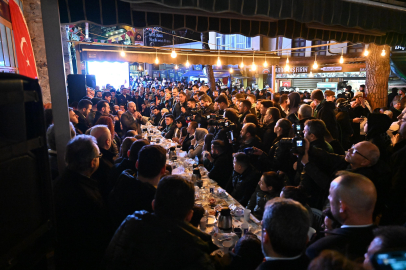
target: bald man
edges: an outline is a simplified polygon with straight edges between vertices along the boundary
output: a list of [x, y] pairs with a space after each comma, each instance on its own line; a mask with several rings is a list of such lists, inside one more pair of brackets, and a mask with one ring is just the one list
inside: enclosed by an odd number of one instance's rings
[[305, 254], [312, 260], [319, 255], [321, 251], [328, 249], [338, 251], [348, 258], [352, 260], [362, 259], [370, 243], [374, 239], [373, 231], [376, 227], [373, 223], [373, 214], [375, 205], [377, 198], [377, 193], [374, 184], [367, 178], [361, 175], [345, 171], [341, 171], [331, 184], [328, 197], [332, 214], [342, 224], [341, 228], [333, 229], [329, 235], [317, 241], [308, 247]]
[[99, 159], [99, 167], [96, 171], [91, 177], [98, 182], [99, 189], [102, 196], [105, 202], [107, 202], [108, 195], [112, 189], [112, 185], [109, 180], [109, 176], [114, 165], [114, 154], [109, 151], [112, 142], [111, 139], [111, 135], [110, 131], [106, 125], [96, 125], [90, 130], [90, 135], [96, 138], [98, 146], [102, 155]]
[[360, 174], [365, 176], [373, 182], [376, 188], [378, 194], [378, 198], [374, 216], [375, 216], [381, 213], [388, 195], [391, 185], [390, 181], [387, 180], [391, 175], [389, 166], [384, 162], [379, 160], [380, 154], [378, 147], [370, 142], [364, 141], [351, 146], [346, 155], [339, 155], [328, 153], [321, 149], [313, 147], [307, 150], [308, 144], [307, 142], [306, 145], [305, 154], [301, 161], [305, 168], [306, 172], [317, 185], [324, 191], [326, 195], [332, 180], [331, 176], [335, 174], [337, 171], [344, 170], [351, 172]]

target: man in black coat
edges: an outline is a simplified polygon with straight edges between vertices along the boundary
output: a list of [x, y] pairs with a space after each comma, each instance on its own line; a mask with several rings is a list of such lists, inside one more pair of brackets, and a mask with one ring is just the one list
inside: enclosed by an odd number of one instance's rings
[[352, 260], [362, 259], [367, 250], [370, 243], [374, 237], [372, 232], [376, 227], [373, 223], [373, 216], [374, 208], [377, 198], [377, 194], [374, 185], [369, 179], [362, 175], [343, 171], [339, 175], [330, 185], [329, 196], [331, 211], [335, 219], [343, 225], [339, 228], [329, 231], [329, 235], [316, 241], [307, 248], [306, 254], [311, 260], [318, 256], [322, 250], [330, 249], [338, 251], [348, 258]]
[[325, 124], [327, 129], [330, 133], [333, 138], [336, 139], [338, 138], [338, 127], [335, 112], [336, 107], [334, 102], [335, 98], [335, 92], [328, 90], [324, 93], [325, 98], [316, 109], [316, 118], [322, 120]]
[[143, 147], [139, 153], [139, 157], [135, 164], [137, 170], [137, 174], [131, 169], [126, 170], [120, 175], [114, 188], [109, 195], [109, 204], [110, 212], [114, 225], [116, 229], [126, 217], [136, 211], [145, 210], [151, 212], [153, 211], [151, 204], [156, 192], [156, 188], [161, 177], [165, 174], [166, 152], [161, 146], [155, 145], [148, 145]]
[[109, 180], [113, 188], [117, 182], [118, 179], [122, 172], [126, 170], [131, 170], [136, 173], [135, 174], [136, 176], [137, 170], [135, 164], [138, 159], [138, 154], [140, 150], [143, 146], [148, 145], [150, 144], [148, 140], [142, 139], [141, 139], [134, 141], [131, 145], [129, 150], [128, 151], [128, 158], [122, 158], [121, 162], [115, 164], [111, 171], [110, 176], [109, 175], [110, 180]]
[[175, 102], [172, 109], [172, 113], [175, 119], [182, 115], [183, 114], [185, 114], [187, 110], [187, 105], [186, 94], [183, 92], [179, 92], [178, 97], [179, 95], [179, 102]]
[[386, 180], [391, 174], [389, 166], [384, 162], [380, 160], [380, 153], [378, 147], [370, 142], [363, 141], [350, 148], [345, 156], [330, 153], [315, 147], [313, 147], [308, 150], [308, 154], [303, 155], [301, 162], [304, 165], [306, 172], [317, 185], [324, 192], [328, 191], [331, 182], [338, 171], [343, 170], [363, 175], [372, 181], [377, 191], [378, 196], [374, 215], [378, 214], [383, 211], [385, 202], [387, 201], [389, 191], [391, 187], [391, 182]]
[[189, 122], [188, 126], [186, 130], [187, 130], [187, 136], [183, 139], [182, 144], [182, 151], [189, 151], [190, 145], [191, 147], [191, 142], [194, 138], [194, 136], [195, 132], [198, 127], [198, 123], [194, 121], [190, 122]]
[[266, 204], [262, 222], [262, 249], [266, 261], [261, 264], [257, 269], [262, 270], [272, 270], [276, 269], [283, 270], [304, 270], [308, 268], [309, 260], [304, 253], [308, 238], [307, 233], [309, 229], [309, 218], [307, 210], [299, 203], [292, 200], [278, 197], [271, 200]]
[[161, 113], [158, 107], [151, 107], [152, 115], [152, 120], [149, 121], [155, 126], [159, 126], [159, 123], [162, 117]]
[[94, 172], [98, 169], [99, 165], [100, 153], [95, 138], [88, 135], [78, 135], [69, 142], [66, 149], [66, 157], [67, 167], [55, 184], [54, 191], [56, 224], [57, 228], [57, 239], [55, 251], [55, 265], [57, 269], [100, 269], [102, 258], [114, 232], [110, 223], [107, 208], [102, 198], [97, 181], [91, 178]]
[[231, 177], [228, 182], [226, 187], [226, 191], [243, 206], [246, 206], [251, 196], [254, 192], [257, 186], [261, 176], [260, 172], [259, 172], [251, 165], [249, 156], [244, 153], [239, 152], [233, 155], [234, 158], [233, 163], [234, 169]]
[[174, 122], [174, 118], [172, 114], [166, 114], [165, 117], [165, 127], [162, 132], [162, 136], [166, 138], [164, 139], [172, 139], [173, 136], [176, 128], [176, 126]]
[[136, 109], [137, 111], [141, 111], [141, 106], [144, 102], [144, 99], [143, 98], [139, 96], [139, 92], [137, 91], [135, 91], [134, 96], [132, 99], [132, 100], [136, 105]]
[[207, 269], [214, 270], [215, 268], [209, 254], [217, 248], [212, 242], [210, 235], [206, 234], [194, 227], [189, 223], [193, 215], [193, 209], [195, 197], [193, 184], [178, 176], [167, 176], [160, 180], [156, 181], [157, 187], [155, 198], [152, 202], [154, 213], [145, 211], [137, 211], [127, 217], [116, 232], [106, 252], [105, 262], [107, 270], [157, 269], [193, 269], [200, 270]]
[[79, 101], [78, 106], [78, 110], [74, 111], [78, 117], [78, 125], [77, 123], [76, 128], [81, 134], [85, 134], [87, 130], [91, 127], [90, 123], [87, 120], [87, 116], [90, 112], [92, 109], [92, 103], [90, 100], [86, 99], [83, 99]]
[[109, 116], [110, 112], [110, 106], [108, 102], [104, 100], [97, 102], [97, 109], [94, 120], [93, 121], [93, 125], [95, 125], [100, 117], [103, 116]]
[[118, 95], [117, 98], [117, 103], [118, 105], [123, 104], [126, 106], [128, 105], [126, 104], [132, 100], [132, 99], [130, 95], [129, 94], [129, 90], [125, 88], [124, 88], [120, 91], [122, 91], [122, 94]]
[[206, 168], [209, 172], [207, 176], [215, 181], [223, 188], [225, 188], [228, 180], [230, 179], [233, 169], [233, 162], [232, 157], [230, 153], [226, 152], [226, 147], [223, 141], [217, 140], [211, 141], [211, 153], [205, 152], [206, 157], [210, 162]]
[[102, 155], [99, 159], [100, 163], [98, 168], [93, 175], [93, 177], [98, 183], [100, 192], [105, 202], [107, 202], [107, 198], [112, 188], [112, 184], [110, 181], [109, 176], [114, 166], [114, 154], [109, 150], [112, 143], [110, 130], [106, 126], [102, 125], [96, 125], [91, 130], [90, 134], [96, 138], [98, 146]]

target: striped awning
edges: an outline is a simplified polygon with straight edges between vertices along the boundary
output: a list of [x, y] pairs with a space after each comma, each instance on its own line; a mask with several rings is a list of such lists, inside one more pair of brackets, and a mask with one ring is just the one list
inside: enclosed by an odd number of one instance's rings
[[119, 0], [59, 0], [60, 18], [62, 24], [72, 24], [80, 22], [89, 22], [103, 26], [126, 25], [138, 28], [149, 27], [161, 27], [171, 30], [190, 29], [197, 32], [205, 32], [212, 31], [224, 34], [240, 34], [251, 37], [259, 35], [271, 37], [303, 38], [307, 40], [320, 40], [327, 41], [334, 40], [338, 42], [369, 43], [406, 46], [406, 25], [403, 20], [406, 16], [406, 11], [384, 8], [340, 0], [258, 0], [254, 1], [234, 0], [130, 0], [126, 2]]

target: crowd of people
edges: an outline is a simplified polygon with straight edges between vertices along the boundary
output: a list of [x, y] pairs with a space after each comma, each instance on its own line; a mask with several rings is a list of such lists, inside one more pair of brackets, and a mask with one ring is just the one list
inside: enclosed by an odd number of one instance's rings
[[[214, 90], [202, 82], [163, 82], [148, 79], [134, 85], [133, 89], [122, 88], [118, 90], [108, 85], [102, 90], [88, 88], [87, 95], [79, 101], [70, 104], [69, 113], [72, 138], [66, 148], [66, 170], [58, 174], [52, 110], [46, 110], [47, 137], [54, 190], [56, 220], [58, 237], [55, 252], [55, 264], [61, 269], [375, 269], [370, 260], [374, 254], [393, 249], [406, 249], [406, 186], [405, 177], [406, 128], [405, 89], [392, 91], [387, 108], [372, 108], [365, 97], [364, 86], [355, 94], [349, 85], [339, 96], [333, 91], [316, 89], [310, 93], [287, 92], [277, 93], [270, 88], [261, 90], [222, 89], [217, 85]], [[236, 200], [262, 222], [262, 238], [247, 233], [237, 242], [232, 252], [221, 258], [211, 253], [217, 249], [210, 236], [197, 228], [204, 211], [194, 204], [194, 187], [190, 180], [172, 174], [172, 168], [166, 164], [166, 150], [158, 145], [152, 145], [146, 140], [140, 125], [148, 124], [158, 127], [165, 139], [170, 139], [208, 171], [208, 177], [214, 180]]]

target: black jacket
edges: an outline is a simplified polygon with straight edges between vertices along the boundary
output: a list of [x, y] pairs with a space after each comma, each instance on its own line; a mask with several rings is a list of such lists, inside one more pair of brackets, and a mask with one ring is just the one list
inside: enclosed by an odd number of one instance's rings
[[[308, 201], [309, 206], [318, 209], [322, 209], [326, 200], [329, 192], [320, 188], [309, 174], [307, 174], [307, 169], [305, 169], [301, 162], [302, 156], [299, 156], [297, 163], [296, 182], [299, 181], [299, 185], [303, 188], [310, 197]], [[323, 139], [321, 140], [316, 140], [310, 143], [310, 147], [316, 147], [322, 149], [327, 152], [332, 153], [333, 151], [332, 147]], [[323, 167], [319, 169], [325, 172]]]
[[162, 117], [161, 113], [159, 112], [157, 116], [156, 114], [153, 118], [153, 125], [155, 126], [159, 126], [159, 123]]
[[115, 163], [111, 170], [109, 178], [110, 178], [110, 182], [112, 187], [114, 188], [114, 187], [117, 182], [119, 177], [123, 171], [128, 170], [128, 169], [133, 171], [135, 174], [136, 175], [137, 174], [137, 170], [135, 167], [135, 162], [133, 161], [131, 161], [127, 158], [122, 158], [121, 162], [117, 163]]
[[132, 101], [136, 104], [136, 109], [137, 111], [141, 111], [142, 107], [141, 109], [141, 104], [145, 103], [144, 102], [144, 99], [143, 98], [139, 96], [140, 97], [136, 98], [134, 97], [136, 96], [132, 97]]
[[272, 260], [263, 262], [257, 269], [258, 270], [306, 270], [310, 262], [308, 258], [303, 254], [302, 256], [297, 259], [293, 260]]
[[309, 148], [309, 161], [305, 167], [306, 172], [318, 187], [325, 192], [328, 192], [332, 180], [334, 180], [336, 172], [340, 170], [345, 170], [363, 175], [370, 179], [374, 184], [377, 191], [377, 201], [375, 207], [375, 215], [380, 213], [383, 209], [388, 197], [391, 186], [391, 182], [387, 179], [391, 179], [391, 171], [389, 166], [384, 162], [380, 160], [374, 165], [370, 167], [363, 167], [355, 169], [351, 169], [349, 165], [345, 160], [345, 156], [328, 153], [321, 149], [315, 147]]
[[131, 96], [127, 95], [125, 96], [121, 94], [119, 95], [117, 95], [117, 101], [118, 105], [125, 105], [125, 108], [127, 108], [127, 104], [129, 101], [133, 101], [132, 100]]
[[233, 159], [231, 154], [226, 152], [219, 155], [219, 156], [214, 159], [213, 163], [210, 163], [206, 169], [209, 171], [208, 176], [209, 178], [214, 180], [215, 181], [223, 188], [225, 188], [228, 181], [233, 171]]
[[262, 220], [264, 209], [265, 211], [265, 206], [268, 201], [276, 197], [279, 197], [280, 193], [274, 192], [265, 192], [260, 189], [259, 185], [258, 184], [255, 191], [252, 195], [248, 203], [247, 208], [248, 209], [250, 209], [252, 214], [257, 218], [261, 220]]
[[112, 169], [114, 166], [113, 156], [115, 156], [108, 150], [106, 150], [102, 148], [100, 148], [100, 152], [101, 152], [103, 156], [99, 159], [99, 166], [95, 173], [91, 177], [96, 180], [98, 182], [98, 186], [101, 194], [105, 202], [107, 202], [107, 199], [110, 192], [112, 188], [112, 184], [109, 177]]
[[109, 243], [114, 232], [110, 223], [107, 208], [103, 201], [96, 181], [66, 168], [56, 183], [54, 189], [55, 210], [57, 231], [57, 240], [55, 252], [55, 262], [57, 269], [101, 269], [100, 266], [105, 250]]
[[336, 117], [335, 112], [335, 103], [333, 102], [329, 102], [325, 100], [323, 100], [320, 105], [322, 107], [318, 109], [316, 118], [322, 120], [325, 124], [327, 129], [330, 133], [333, 138], [336, 139], [338, 138], [338, 130]]
[[143, 211], [128, 216], [116, 232], [106, 252], [105, 262], [107, 270], [130, 270], [137, 269], [150, 270], [173, 269], [192, 269], [201, 270], [205, 269], [214, 270], [214, 265], [209, 256], [211, 252], [217, 249], [212, 243], [211, 236], [204, 233], [187, 223], [182, 221], [162, 219], [153, 214]]
[[235, 171], [233, 171], [232, 175], [228, 182], [226, 187], [226, 191], [236, 200], [243, 206], [246, 206], [251, 196], [254, 192], [259, 180], [261, 175], [253, 166], [249, 166], [241, 175]]
[[77, 116], [78, 114], [78, 123], [75, 127], [79, 132], [81, 134], [85, 134], [87, 130], [91, 127], [90, 123], [89, 123], [84, 115], [78, 111], [74, 111]]
[[172, 139], [173, 136], [175, 131], [176, 127], [175, 123], [173, 123], [169, 126], [166, 126], [162, 132], [162, 136], [166, 137], [164, 138], [167, 139]]
[[263, 127], [262, 145], [263, 149], [264, 152], [268, 153], [271, 147], [273, 142], [276, 138], [277, 136], [275, 132], [274, 133], [274, 128], [276, 124], [276, 122], [275, 121], [271, 123], [267, 125], [268, 124], [264, 124]]
[[186, 137], [182, 143], [182, 151], [188, 151], [191, 145], [191, 141], [192, 141], [194, 137], [192, 134], [192, 136], [189, 134], [187, 134]]
[[150, 184], [139, 181], [136, 177], [134, 171], [130, 170], [125, 170], [120, 176], [114, 188], [111, 192], [109, 196], [109, 208], [111, 217], [114, 225], [116, 229], [126, 217], [136, 211], [147, 210], [145, 211], [153, 212], [151, 204], [156, 192], [156, 188]]
[[333, 230], [328, 233], [331, 234], [327, 236], [318, 240], [307, 248], [306, 254], [311, 260], [317, 257], [322, 251], [327, 249], [332, 250], [338, 251], [351, 260], [354, 260], [362, 258], [363, 259], [369, 245], [374, 238], [373, 231], [377, 227], [374, 225], [370, 225], [372, 226], [357, 228], [338, 228]]
[[184, 102], [183, 104], [180, 102], [176, 102], [173, 106], [172, 111], [172, 115], [173, 113], [174, 119], [175, 119], [182, 115], [181, 107], [182, 109], [182, 107], [186, 109], [187, 109], [187, 102]]

